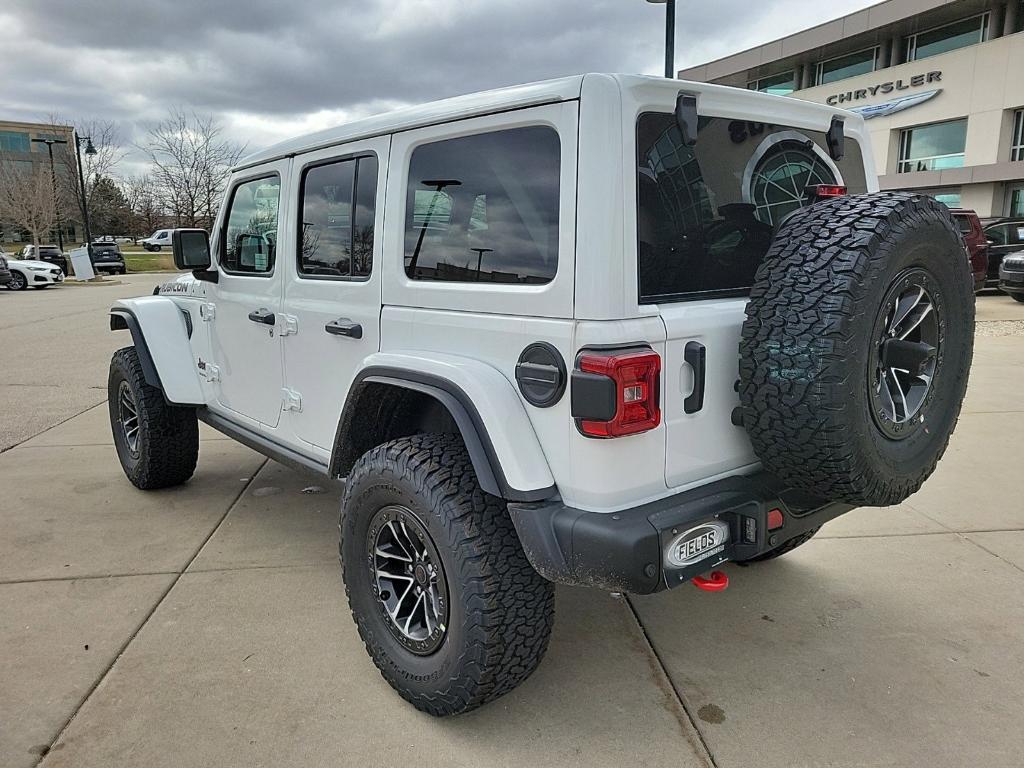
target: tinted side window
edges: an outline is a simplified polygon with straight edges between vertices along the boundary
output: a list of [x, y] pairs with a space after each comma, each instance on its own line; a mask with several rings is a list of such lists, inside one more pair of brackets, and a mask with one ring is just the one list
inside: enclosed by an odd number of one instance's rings
[[531, 284], [548, 283], [556, 274], [558, 251], [560, 144], [557, 132], [550, 127], [535, 126], [475, 135], [425, 144], [415, 149], [410, 162], [405, 223], [405, 271], [410, 278], [420, 280]]
[[372, 266], [377, 168], [377, 160], [373, 155], [311, 167], [303, 173], [301, 191], [301, 226], [298, 251], [298, 271], [303, 275], [365, 278], [369, 276]]
[[996, 245], [1004, 245], [1008, 243], [1009, 228], [1005, 225], [998, 226], [994, 226], [986, 229], [985, 232], [986, 237]]
[[835, 163], [828, 157], [824, 134], [783, 126], [715, 118], [700, 118], [697, 145], [686, 146], [672, 114], [642, 113], [637, 123], [637, 219], [639, 290], [641, 303], [742, 294], [747, 290], [780, 222], [790, 213], [806, 204], [806, 188], [811, 185], [843, 183], [852, 195], [866, 192], [866, 179], [859, 145], [847, 140], [844, 160]]
[[267, 275], [273, 271], [276, 253], [280, 188], [280, 177], [274, 176], [252, 180], [240, 184], [233, 190], [221, 247], [221, 266], [228, 272], [257, 275]]

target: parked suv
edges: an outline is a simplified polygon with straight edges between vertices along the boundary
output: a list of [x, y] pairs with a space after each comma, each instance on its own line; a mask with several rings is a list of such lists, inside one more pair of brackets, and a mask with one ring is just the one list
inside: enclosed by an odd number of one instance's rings
[[57, 245], [44, 245], [36, 246], [29, 244], [24, 247], [18, 258], [24, 260], [30, 260], [43, 261], [58, 266], [65, 277], [68, 273], [68, 263], [66, 257]]
[[727, 585], [722, 562], [752, 563], [777, 557], [808, 541], [827, 521], [856, 507], [895, 505], [919, 488], [942, 455], [959, 414], [972, 355], [974, 304], [961, 235], [947, 208], [926, 195], [879, 191], [862, 117], [832, 107], [718, 86], [644, 77], [588, 75], [468, 96], [372, 118], [289, 141], [247, 158], [233, 171], [212, 239], [203, 230], [175, 230], [174, 263], [192, 273], [160, 286], [156, 295], [115, 303], [110, 326], [130, 330], [135, 344], [114, 353], [109, 372], [109, 416], [119, 460], [131, 483], [147, 490], [186, 482], [197, 464], [199, 420], [275, 459], [345, 481], [339, 543], [346, 593], [359, 632], [379, 672], [408, 702], [436, 716], [468, 711], [511, 690], [537, 667], [549, 642], [556, 582], [647, 594], [691, 583], [714, 591]]
[[126, 266], [124, 258], [117, 243], [111, 242], [94, 242], [92, 246], [92, 259], [96, 272], [108, 272], [112, 274], [126, 274]]
[[986, 225], [984, 230], [989, 246], [989, 260], [986, 287], [997, 287], [999, 283], [999, 269], [1003, 259], [1006, 255], [1024, 250], [1024, 219], [1016, 218], [1008, 218], [995, 221]]
[[982, 290], [985, 286], [988, 272], [988, 260], [989, 242], [984, 233], [980, 219], [975, 211], [964, 209], [952, 209], [953, 216], [963, 236], [964, 241], [973, 276], [974, 288], [975, 292]]

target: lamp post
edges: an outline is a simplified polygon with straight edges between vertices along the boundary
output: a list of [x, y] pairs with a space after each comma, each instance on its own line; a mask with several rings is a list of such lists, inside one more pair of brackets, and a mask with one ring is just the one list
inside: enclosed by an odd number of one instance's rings
[[86, 142], [85, 154], [88, 156], [96, 155], [97, 151], [91, 141], [90, 137], [81, 137], [74, 131], [79, 179], [82, 199], [83, 224], [85, 229], [87, 253], [95, 274], [95, 268], [93, 263], [92, 248], [92, 239], [89, 220], [88, 209], [88, 204], [82, 162], [81, 142]]
[[676, 75], [674, 69], [675, 14], [675, 0], [647, 0], [647, 2], [654, 4], [666, 4], [666, 10], [665, 55], [665, 78], [674, 79]]
[[32, 138], [31, 141], [35, 143], [41, 143], [47, 146], [51, 171], [51, 184], [57, 224], [58, 242], [61, 253], [63, 254], [64, 248], [61, 217], [58, 197], [53, 152], [52, 148], [54, 144], [67, 144], [68, 141], [54, 138]]

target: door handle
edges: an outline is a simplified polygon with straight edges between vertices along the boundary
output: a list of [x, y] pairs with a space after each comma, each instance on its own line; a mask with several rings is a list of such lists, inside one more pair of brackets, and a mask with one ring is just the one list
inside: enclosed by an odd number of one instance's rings
[[347, 318], [339, 318], [329, 322], [325, 326], [325, 331], [329, 334], [343, 336], [356, 339], [362, 339], [362, 325], [354, 322]]
[[689, 341], [684, 348], [684, 360], [692, 368], [694, 375], [694, 381], [692, 393], [684, 399], [684, 412], [689, 413], [694, 413], [702, 409], [704, 400], [706, 368], [706, 347], [701, 343], [694, 341]]
[[266, 308], [261, 308], [248, 313], [248, 319], [253, 322], [266, 325], [274, 325], [276, 322], [276, 318], [274, 312]]

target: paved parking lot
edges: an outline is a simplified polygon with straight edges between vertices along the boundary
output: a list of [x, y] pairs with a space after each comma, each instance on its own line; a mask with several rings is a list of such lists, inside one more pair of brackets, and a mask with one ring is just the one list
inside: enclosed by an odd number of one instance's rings
[[554, 643], [539, 671], [514, 693], [470, 715], [438, 721], [418, 713], [392, 694], [363, 651], [345, 604], [336, 559], [337, 487], [278, 465], [210, 431], [203, 431], [199, 471], [185, 487], [146, 494], [124, 480], [111, 443], [104, 404], [107, 359], [128, 337], [107, 332], [106, 308], [115, 297], [148, 293], [160, 278], [146, 274], [112, 287], [72, 287], [0, 296], [5, 365], [0, 370], [0, 489], [0, 767], [218, 766], [567, 765], [780, 766], [1020, 766], [1024, 746], [1024, 507], [1019, 480], [1024, 427], [1019, 378], [1024, 362], [1024, 306], [998, 295], [980, 296], [976, 355], [965, 411], [943, 464], [921, 492], [897, 508], [858, 510], [830, 524], [813, 542], [779, 561], [749, 568], [729, 567], [731, 588], [718, 596], [691, 589], [629, 600], [590, 590], [559, 589]]

